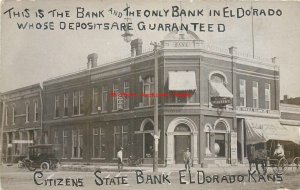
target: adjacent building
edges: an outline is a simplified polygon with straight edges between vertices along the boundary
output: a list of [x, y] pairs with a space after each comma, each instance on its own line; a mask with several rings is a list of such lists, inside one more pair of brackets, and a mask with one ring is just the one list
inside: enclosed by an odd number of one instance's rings
[[[98, 64], [98, 60], [102, 60], [101, 55], [93, 54], [88, 55], [87, 68], [80, 71], [44, 81], [42, 95], [43, 115], [42, 122], [36, 129], [42, 125], [41, 135], [43, 143], [60, 144], [62, 161], [69, 162], [90, 162], [103, 163], [116, 162], [116, 154], [119, 148], [123, 147], [125, 160], [131, 155], [142, 158], [145, 165], [152, 164], [153, 159], [154, 107], [154, 98], [158, 96], [159, 158], [159, 165], [167, 165], [183, 163], [183, 153], [186, 148], [190, 148], [194, 165], [201, 164], [202, 166], [234, 164], [247, 162], [247, 144], [263, 142], [265, 147], [268, 139], [277, 138], [284, 141], [279, 135], [272, 136], [265, 131], [282, 128], [279, 107], [280, 103], [279, 68], [274, 58], [267, 60], [240, 53], [236, 47], [224, 49], [209, 45], [203, 41], [194, 32], [170, 32], [161, 43], [161, 47], [158, 51], [158, 94], [154, 94], [154, 51], [143, 51], [143, 43], [141, 39], [131, 41], [131, 56], [126, 58], [103, 64]], [[10, 140], [20, 138], [20, 132], [9, 131], [5, 132], [7, 144], [14, 144]], [[11, 111], [14, 100], [8, 105]], [[35, 105], [32, 98], [29, 105]], [[7, 129], [16, 129], [7, 125]], [[297, 143], [295, 139], [291, 139], [292, 143]], [[24, 118], [24, 114], [16, 118]], [[265, 132], [270, 135], [262, 136]], [[14, 152], [19, 149], [13, 148]]]
[[31, 145], [40, 143], [41, 137], [42, 115], [42, 89], [38, 83], [34, 85], [28, 86], [14, 90], [2, 93], [1, 95], [2, 121], [1, 123], [2, 127], [2, 160], [6, 162], [14, 162], [24, 157], [29, 153], [27, 147]]

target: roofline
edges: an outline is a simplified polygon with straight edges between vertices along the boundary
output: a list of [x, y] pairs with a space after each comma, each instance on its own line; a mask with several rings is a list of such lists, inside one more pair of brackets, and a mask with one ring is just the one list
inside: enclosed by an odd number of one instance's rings
[[41, 83], [35, 83], [35, 84], [19, 88], [8, 91], [1, 93], [0, 94], [1, 95], [3, 96], [12, 94], [17, 93], [21, 91], [25, 91], [30, 89], [33, 88], [37, 88], [42, 89], [41, 85], [39, 84]]

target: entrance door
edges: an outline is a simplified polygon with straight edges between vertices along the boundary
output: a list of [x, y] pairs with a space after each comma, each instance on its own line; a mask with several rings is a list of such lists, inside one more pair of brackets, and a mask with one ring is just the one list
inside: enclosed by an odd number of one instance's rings
[[184, 163], [183, 157], [184, 153], [188, 147], [191, 151], [190, 142], [190, 135], [176, 135], [174, 136], [175, 140], [175, 162], [176, 164], [183, 163]]

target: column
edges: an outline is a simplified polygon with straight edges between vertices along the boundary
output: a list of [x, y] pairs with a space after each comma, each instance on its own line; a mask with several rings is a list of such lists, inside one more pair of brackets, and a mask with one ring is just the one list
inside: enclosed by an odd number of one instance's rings
[[205, 125], [204, 122], [204, 115], [200, 115], [200, 119], [199, 134], [199, 142], [198, 140], [200, 151], [199, 151], [200, 153], [199, 155], [200, 163], [204, 163], [203, 162], [205, 155], [206, 143], [205, 139], [204, 126]]
[[191, 140], [192, 140], [191, 148], [193, 151], [193, 165], [197, 165], [198, 163], [198, 158], [197, 154], [198, 156], [198, 150], [197, 152], [198, 148], [198, 145], [197, 147], [198, 142], [197, 138], [198, 132], [194, 131], [196, 132], [192, 132]]
[[172, 132], [168, 132], [167, 135], [167, 165], [174, 164], [174, 133]]

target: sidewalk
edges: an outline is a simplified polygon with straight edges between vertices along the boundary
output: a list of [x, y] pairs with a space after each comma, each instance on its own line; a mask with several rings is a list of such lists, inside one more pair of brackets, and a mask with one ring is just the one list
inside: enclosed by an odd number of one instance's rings
[[[218, 166], [206, 168], [201, 168], [200, 164], [195, 166], [191, 168], [191, 171], [195, 171], [200, 170], [204, 171], [205, 173], [214, 174], [243, 174], [248, 172], [249, 166], [247, 165], [241, 165], [233, 166], [229, 165], [223, 166]], [[59, 170], [64, 171], [72, 171], [93, 172], [97, 170], [113, 172], [118, 172], [118, 170], [116, 165], [83, 165], [72, 164], [64, 163], [66, 164], [62, 164]], [[122, 171], [125, 172], [131, 172], [137, 170], [141, 170], [147, 172], [152, 172], [153, 170], [152, 166], [124, 166]], [[177, 165], [173, 165], [165, 167], [159, 167], [158, 170], [160, 172], [179, 172], [179, 170], [184, 170], [184, 165], [182, 164], [175, 164]]]

